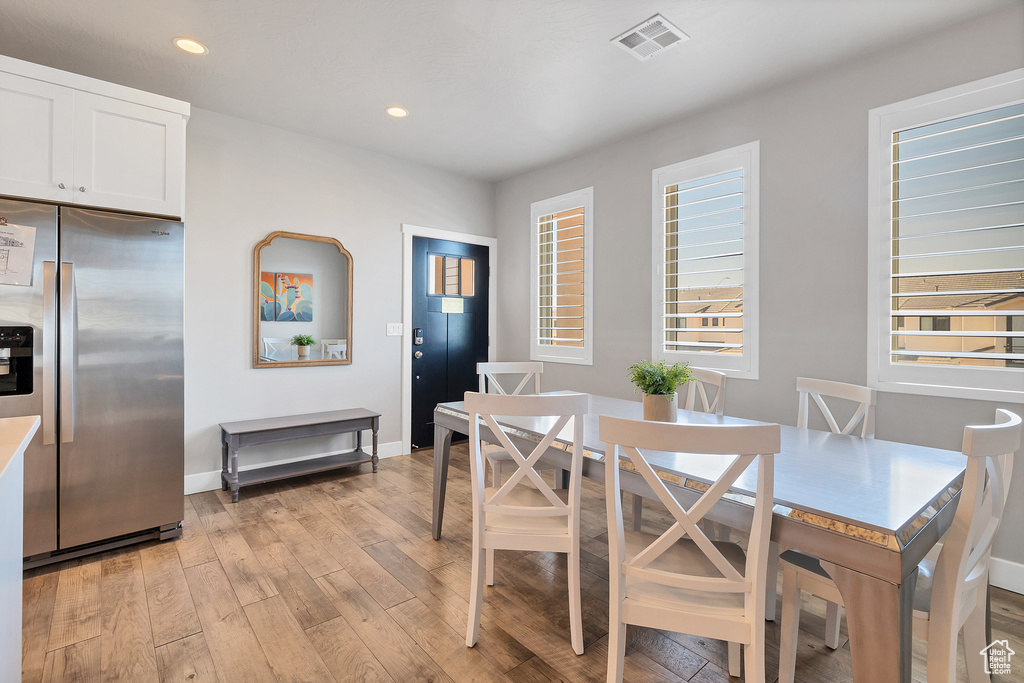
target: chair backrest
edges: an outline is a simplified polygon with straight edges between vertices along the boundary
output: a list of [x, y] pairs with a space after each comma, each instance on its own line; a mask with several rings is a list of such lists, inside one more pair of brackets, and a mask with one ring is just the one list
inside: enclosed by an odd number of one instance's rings
[[[726, 375], [720, 371], [691, 367], [690, 371], [693, 378], [687, 385], [687, 390], [685, 398], [684, 409], [697, 411], [719, 415], [724, 415], [726, 392]], [[714, 398], [709, 397], [708, 388], [714, 388], [710, 395]]]
[[338, 358], [343, 360], [346, 356], [347, 348], [347, 339], [321, 339], [322, 354], [324, 359]]
[[[767, 557], [773, 505], [773, 457], [780, 449], [780, 428], [778, 424], [744, 425], [693, 425], [647, 422], [601, 415], [599, 421], [600, 439], [606, 443], [606, 493], [609, 521], [611, 567], [621, 567], [621, 572], [643, 581], [695, 591], [745, 594], [744, 615], [763, 620], [765, 606], [763, 595], [767, 574]], [[699, 523], [749, 466], [756, 462], [758, 471], [752, 524], [745, 568], [742, 574], [724, 557], [702, 530]], [[674, 522], [659, 538], [625, 563], [624, 531], [619, 486], [619, 455], [628, 459], [672, 515]], [[647, 461], [644, 450], [675, 452], [733, 457], [720, 476], [689, 509], [684, 508]], [[723, 576], [710, 577], [648, 569], [649, 565], [683, 537], [689, 537]]]
[[279, 338], [263, 337], [262, 342], [265, 356], [268, 356], [275, 352], [286, 350], [291, 344], [290, 338]]
[[[465, 392], [465, 405], [469, 420], [469, 431], [473, 510], [506, 515], [532, 517], [568, 516], [571, 523], [579, 524], [578, 513], [582, 481], [583, 417], [589, 410], [589, 394], [529, 395], [519, 396]], [[533, 467], [560, 434], [572, 421], [572, 434], [569, 496], [568, 503], [561, 500]], [[489, 499], [485, 498], [484, 468], [481, 441], [483, 429], [491, 432], [486, 441], [501, 444], [518, 468]], [[533, 444], [531, 452], [526, 456], [513, 441], [509, 429], [499, 423], [497, 416], [545, 418], [542, 422], [547, 429], [539, 443]], [[509, 493], [524, 480], [529, 480], [551, 505], [531, 507], [502, 504]]]
[[[809, 417], [809, 398], [814, 399], [831, 431], [838, 434], [851, 434], [859, 422], [861, 426], [858, 436], [865, 438], [873, 438], [875, 429], [875, 416], [876, 390], [857, 385], [825, 380], [798, 377], [797, 382], [799, 397], [797, 427], [807, 429]], [[823, 397], [836, 398], [854, 402], [858, 404], [845, 427], [840, 428], [836, 419]]]
[[[514, 395], [520, 395], [532, 382], [532, 390], [526, 393], [539, 394], [541, 377], [543, 366], [543, 362], [482, 362], [477, 364], [477, 373], [479, 377], [479, 393]], [[521, 380], [515, 388], [509, 391], [502, 385], [498, 377], [504, 375], [522, 375]], [[509, 382], [507, 376], [505, 381]]]
[[[1020, 416], [1003, 409], [996, 409], [996, 424], [964, 427], [962, 451], [968, 459], [964, 481], [954, 519], [936, 563], [932, 592], [931, 619], [951, 620], [956, 617], [964, 594], [987, 586], [992, 543], [1002, 517], [1012, 470], [1014, 453], [1021, 447], [1022, 421]], [[961, 625], [966, 617], [964, 613], [959, 620]]]

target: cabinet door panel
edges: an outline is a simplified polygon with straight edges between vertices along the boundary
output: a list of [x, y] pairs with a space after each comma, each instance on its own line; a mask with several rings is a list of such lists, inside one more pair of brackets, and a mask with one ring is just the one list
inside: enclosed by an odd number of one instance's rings
[[73, 96], [71, 91], [63, 87], [0, 71], [0, 194], [56, 201], [69, 201], [72, 197], [72, 138]]
[[178, 114], [79, 91], [75, 96], [75, 203], [179, 217], [182, 211], [184, 163], [184, 119]]

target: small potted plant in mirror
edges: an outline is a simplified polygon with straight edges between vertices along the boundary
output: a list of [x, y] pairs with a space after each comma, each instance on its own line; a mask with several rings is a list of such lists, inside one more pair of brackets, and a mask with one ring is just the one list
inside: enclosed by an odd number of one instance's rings
[[677, 418], [676, 390], [678, 385], [684, 384], [692, 380], [688, 363], [676, 363], [670, 366], [663, 360], [655, 361], [641, 360], [628, 367], [631, 382], [635, 385], [635, 390], [643, 391], [643, 419], [656, 421], [675, 422]]
[[292, 337], [291, 344], [297, 346], [297, 353], [299, 358], [306, 358], [309, 354], [309, 348], [316, 343], [315, 339], [312, 336], [304, 334], [297, 334]]

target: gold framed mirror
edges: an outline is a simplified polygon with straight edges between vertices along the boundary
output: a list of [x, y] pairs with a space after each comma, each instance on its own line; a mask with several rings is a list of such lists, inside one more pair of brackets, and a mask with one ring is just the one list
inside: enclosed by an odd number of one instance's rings
[[254, 368], [273, 368], [303, 366], [346, 365], [352, 363], [352, 301], [353, 267], [351, 254], [334, 238], [275, 230], [255, 246], [253, 261], [253, 320], [252, 355]]

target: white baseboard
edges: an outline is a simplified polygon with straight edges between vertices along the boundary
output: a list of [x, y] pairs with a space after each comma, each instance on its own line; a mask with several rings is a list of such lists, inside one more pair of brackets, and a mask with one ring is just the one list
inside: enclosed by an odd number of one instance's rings
[[1020, 594], [1024, 594], [1024, 564], [1017, 563], [1007, 560], [992, 557], [990, 569], [990, 581], [991, 585]]
[[[184, 492], [187, 495], [221, 488], [221, 470], [186, 475], [184, 479]], [[378, 445], [378, 458], [383, 459], [403, 455], [404, 451], [401, 441], [382, 443]], [[256, 467], [264, 467], [301, 461], [319, 457], [324, 454], [314, 454], [262, 463], [255, 465], [240, 465], [240, 470], [244, 471]]]

